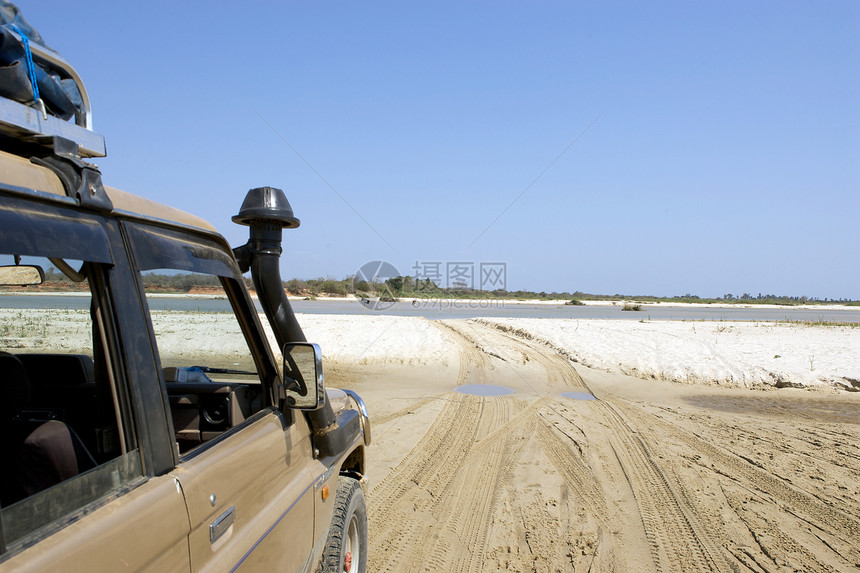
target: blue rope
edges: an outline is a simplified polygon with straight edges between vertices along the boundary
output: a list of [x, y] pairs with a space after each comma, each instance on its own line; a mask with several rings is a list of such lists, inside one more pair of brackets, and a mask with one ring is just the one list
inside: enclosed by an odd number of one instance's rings
[[24, 46], [29, 75], [33, 90], [34, 98], [34, 102], [38, 102], [40, 98], [32, 55], [27, 35], [16, 26], [10, 23], [9, 26], [20, 35]]

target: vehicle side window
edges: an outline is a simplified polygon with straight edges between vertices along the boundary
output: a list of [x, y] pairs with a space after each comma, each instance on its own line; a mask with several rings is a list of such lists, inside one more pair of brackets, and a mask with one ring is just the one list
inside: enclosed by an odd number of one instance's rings
[[45, 280], [40, 284], [0, 286], [0, 471], [0, 509], [3, 537], [7, 550], [26, 543], [44, 527], [69, 521], [87, 505], [106, 499], [143, 478], [141, 459], [131, 407], [118, 363], [108, 284], [109, 264], [90, 260], [75, 260], [52, 255], [49, 242], [43, 249], [34, 239], [28, 249], [49, 258], [11, 251], [0, 239], [0, 264], [9, 269], [40, 268]]
[[[242, 292], [238, 282], [240, 278], [230, 255], [202, 239], [176, 232], [137, 224], [129, 224], [129, 234], [148, 307], [169, 401], [176, 439], [181, 454], [188, 454], [200, 446], [243, 424], [246, 420], [272, 403], [270, 395], [272, 368], [258, 362], [260, 352], [254, 353], [249, 346], [247, 332], [242, 327], [237, 298]], [[245, 312], [244, 321], [252, 319]]]

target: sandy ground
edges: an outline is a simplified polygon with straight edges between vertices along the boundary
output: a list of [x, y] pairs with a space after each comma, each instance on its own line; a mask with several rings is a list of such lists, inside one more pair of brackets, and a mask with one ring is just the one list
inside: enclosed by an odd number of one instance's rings
[[[860, 377], [857, 361], [860, 329], [796, 326], [794, 331], [763, 323], [640, 323], [636, 321], [537, 321], [428, 321], [414, 318], [304, 315], [299, 318], [309, 339], [321, 343], [325, 353], [327, 385], [354, 388], [365, 398], [372, 418], [374, 442], [368, 451], [369, 571], [753, 571], [858, 571], [860, 562], [860, 393], [839, 390]], [[241, 349], [227, 338], [229, 316], [153, 313], [161, 351], [195, 363], [239, 353]], [[59, 315], [18, 311], [1, 317], [0, 346], [16, 352], [57, 340], [57, 350], [74, 350], [89, 336], [87, 312]], [[513, 392], [500, 396], [476, 396], [455, 391], [464, 384], [505, 387]], [[774, 388], [778, 378], [809, 389]]]
[[[787, 389], [767, 391], [680, 384], [610, 373], [575, 364], [550, 346], [476, 322], [446, 321], [437, 324], [459, 347], [459, 362], [424, 367], [329, 361], [328, 384], [350, 387], [363, 394], [372, 415], [374, 443], [369, 451], [370, 571], [857, 571], [860, 560], [860, 394]], [[453, 389], [465, 383], [502, 385], [515, 391], [499, 398], [460, 394]], [[592, 394], [595, 400], [571, 399], [561, 393]]]

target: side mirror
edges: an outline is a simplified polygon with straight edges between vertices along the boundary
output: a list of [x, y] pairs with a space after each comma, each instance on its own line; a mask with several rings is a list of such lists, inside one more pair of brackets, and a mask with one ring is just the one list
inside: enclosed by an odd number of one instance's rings
[[5, 266], [0, 266], [0, 285], [7, 286], [19, 286], [38, 285], [44, 283], [44, 272], [42, 268], [38, 266], [28, 265], [7, 265]]
[[323, 379], [322, 354], [318, 344], [305, 342], [287, 343], [283, 349], [283, 373], [285, 385], [285, 393], [286, 407], [303, 410], [315, 410], [323, 406], [325, 402], [325, 391]]

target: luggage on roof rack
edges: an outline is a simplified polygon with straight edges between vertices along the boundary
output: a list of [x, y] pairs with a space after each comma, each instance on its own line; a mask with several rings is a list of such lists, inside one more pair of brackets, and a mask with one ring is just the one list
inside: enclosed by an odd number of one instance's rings
[[92, 131], [92, 113], [89, 98], [82, 80], [74, 68], [56, 52], [47, 47], [39, 34], [23, 19], [17, 7], [5, 0], [0, 0], [0, 134], [30, 142], [51, 145], [54, 137], [61, 137], [76, 144], [82, 157], [104, 157], [106, 153], [104, 137]]

